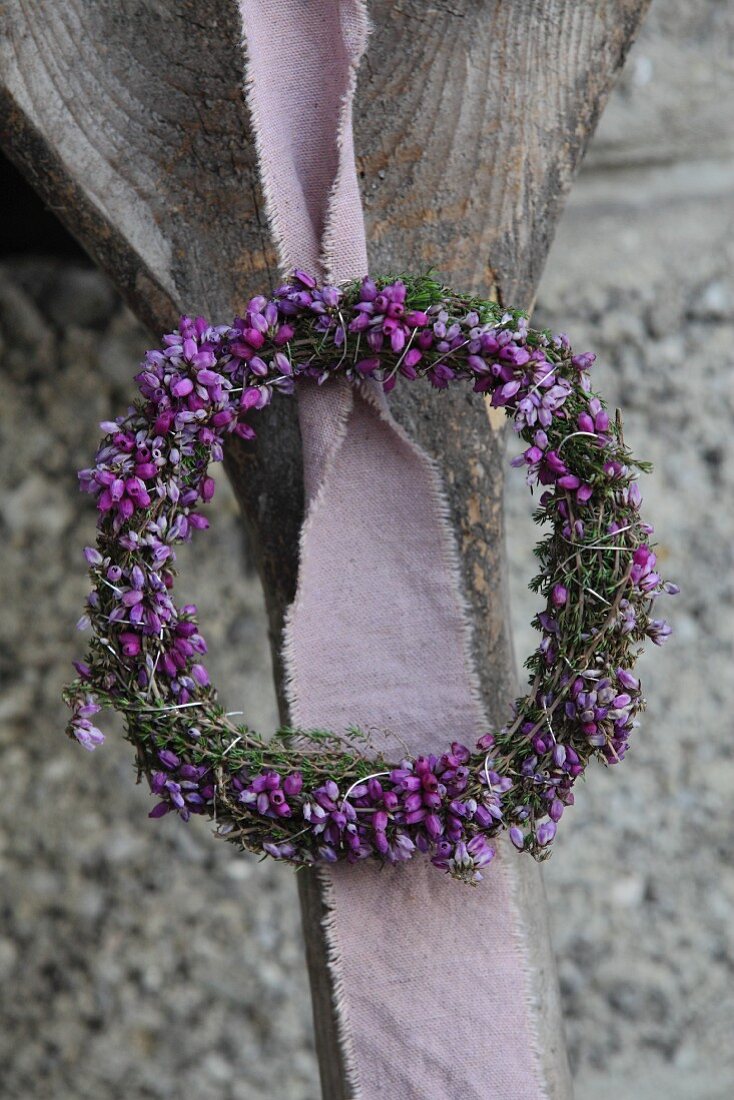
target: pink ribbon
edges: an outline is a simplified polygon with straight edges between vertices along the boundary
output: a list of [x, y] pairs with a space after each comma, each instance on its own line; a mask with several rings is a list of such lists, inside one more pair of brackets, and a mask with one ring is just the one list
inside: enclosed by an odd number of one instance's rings
[[[308, 508], [301, 538], [298, 592], [288, 615], [284, 654], [292, 722], [341, 731], [355, 723], [368, 731], [375, 749], [388, 749], [393, 757], [444, 750], [452, 739], [470, 744], [486, 729], [470, 647], [470, 628], [461, 593], [459, 564], [439, 475], [432, 461], [396, 424], [380, 391], [332, 382], [322, 388], [302, 383], [298, 396]], [[476, 890], [451, 881], [422, 858], [398, 867], [340, 865], [320, 871], [329, 907], [326, 932], [350, 1095], [365, 1100], [481, 1100], [537, 1100], [545, 1098], [522, 925], [512, 895], [509, 855], [500, 854]], [[240, 0], [248, 62], [247, 88], [269, 217], [284, 271], [296, 266], [338, 282], [367, 273], [364, 226], [354, 161], [352, 107], [357, 69], [367, 38], [366, 4], [353, 0]]]

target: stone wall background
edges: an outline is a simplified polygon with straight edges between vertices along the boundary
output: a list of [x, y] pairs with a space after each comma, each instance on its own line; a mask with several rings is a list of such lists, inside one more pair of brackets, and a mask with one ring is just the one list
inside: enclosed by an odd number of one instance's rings
[[[734, 337], [734, 124], [732, 120], [734, 15], [725, 0], [657, 0], [597, 134], [558, 233], [541, 288], [535, 318], [599, 352], [598, 385], [626, 414], [626, 433], [636, 450], [656, 463], [646, 494], [668, 575], [682, 582], [684, 593], [668, 606], [677, 632], [669, 645], [644, 661], [650, 708], [625, 767], [593, 771], [562, 831], [546, 875], [578, 1100], [650, 1100], [662, 1091], [673, 1100], [727, 1100], [734, 1092], [734, 825], [732, 541], [734, 534], [731, 368]], [[77, 263], [23, 258], [0, 264], [0, 529], [3, 593], [0, 621], [0, 755], [4, 789], [0, 807], [0, 1057], [7, 1100], [101, 1100], [194, 1097], [198, 1100], [312, 1099], [319, 1095], [295, 886], [289, 870], [240, 856], [213, 841], [205, 823], [147, 822], [148, 796], [132, 784], [131, 753], [114, 735], [93, 760], [60, 738], [65, 716], [58, 694], [80, 640], [73, 629], [87, 587], [79, 548], [92, 537], [94, 517], [76, 487], [75, 470], [94, 452], [98, 421], [119, 411], [130, 393], [130, 377], [148, 339], [101, 276]], [[181, 586], [197, 593], [212, 651], [210, 664], [227, 703], [267, 729], [276, 721], [258, 581], [242, 572], [242, 539], [231, 492], [221, 477], [213, 535], [186, 555]], [[532, 533], [526, 492], [514, 474], [507, 496], [517, 654], [530, 651]]]

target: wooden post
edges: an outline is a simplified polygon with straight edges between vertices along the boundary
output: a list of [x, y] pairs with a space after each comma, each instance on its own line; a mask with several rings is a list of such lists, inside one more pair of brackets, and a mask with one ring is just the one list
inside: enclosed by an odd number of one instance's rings
[[[183, 310], [229, 321], [244, 298], [276, 281], [275, 255], [266, 222], [243, 95], [239, 16], [231, 0], [3, 0], [0, 48], [0, 138], [6, 150], [154, 333], [166, 330]], [[434, 269], [458, 288], [494, 293], [507, 303], [530, 306], [563, 201], [603, 105], [650, 0], [372, 0], [373, 32], [356, 99], [355, 131], [372, 271]], [[503, 428], [477, 398], [449, 390], [440, 407], [419, 387], [398, 387], [390, 401], [398, 419], [442, 466], [473, 619], [475, 648], [488, 714], [501, 721], [516, 690], [508, 611], [502, 511]], [[268, 608], [278, 694], [284, 719], [280, 650], [283, 613], [294, 594], [303, 496], [299, 433], [294, 402], [276, 402], [262, 417], [257, 445], [231, 445], [226, 461], [257, 556]], [[529, 859], [517, 859], [518, 886], [533, 948], [545, 1073], [553, 1100], [570, 1097], [553, 958], [548, 937], [540, 873]], [[314, 876], [301, 875], [300, 888], [324, 1096], [331, 1100], [346, 1098], [337, 1020], [321, 934], [324, 901]]]

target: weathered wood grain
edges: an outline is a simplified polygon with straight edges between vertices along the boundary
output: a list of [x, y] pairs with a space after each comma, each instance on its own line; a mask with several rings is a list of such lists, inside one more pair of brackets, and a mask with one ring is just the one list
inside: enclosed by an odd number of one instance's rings
[[[0, 0], [3, 33], [0, 39], [0, 136], [7, 152], [47, 202], [117, 286], [126, 301], [157, 336], [175, 324], [181, 312], [202, 313], [213, 318], [231, 318], [247, 295], [277, 281], [276, 256], [264, 215], [255, 153], [243, 96], [243, 60], [238, 10], [233, 0], [62, 0]], [[231, 448], [227, 460], [258, 555], [268, 607], [276, 666], [280, 663], [278, 642], [283, 610], [294, 594], [297, 569], [297, 536], [304, 508], [297, 413], [294, 402], [281, 402], [268, 413], [256, 447]]]
[[[275, 279], [275, 255], [266, 224], [242, 91], [240, 35], [235, 4], [229, 0], [0, 0], [0, 136], [7, 151], [149, 326], [159, 333], [183, 310], [228, 319], [245, 296]], [[369, 6], [374, 28], [356, 102], [356, 140], [373, 270], [435, 268], [457, 287], [494, 290], [503, 301], [530, 306], [561, 206], [594, 126], [648, 4], [647, 0], [376, 0]], [[443, 467], [474, 620], [474, 642], [488, 713], [500, 720], [516, 688], [507, 606], [502, 505], [503, 432], [488, 426], [483, 403], [457, 391], [437, 400], [418, 388], [397, 390], [392, 401], [397, 417]], [[303, 499], [299, 435], [293, 401], [271, 408], [255, 445], [230, 447], [226, 462], [251, 535], [266, 593], [279, 688], [279, 646], [284, 609], [294, 594]], [[518, 862], [518, 887], [533, 946], [546, 1075], [553, 1100], [571, 1096], [539, 870], [528, 860]], [[301, 892], [324, 1094], [332, 1100], [346, 1096], [333, 998], [320, 935], [321, 898], [314, 878], [302, 877]]]

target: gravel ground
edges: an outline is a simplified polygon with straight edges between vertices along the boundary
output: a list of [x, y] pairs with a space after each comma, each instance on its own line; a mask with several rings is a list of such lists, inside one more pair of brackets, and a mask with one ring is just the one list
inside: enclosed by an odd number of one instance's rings
[[[601, 127], [559, 232], [541, 289], [535, 319], [600, 352], [599, 386], [626, 411], [626, 433], [634, 448], [657, 465], [647, 487], [648, 512], [658, 528], [667, 573], [685, 587], [672, 609], [676, 634], [667, 647], [645, 659], [649, 709], [634, 749], [622, 770], [594, 770], [560, 835], [546, 874], [578, 1100], [651, 1099], [663, 1090], [673, 1100], [726, 1100], [734, 1094], [734, 931], [732, 689], [732, 510], [732, 418], [734, 131], [722, 105], [733, 74], [711, 63], [723, 51], [725, 4], [675, 2], [654, 13]], [[313, 1099], [318, 1093], [295, 885], [290, 871], [236, 855], [213, 841], [205, 823], [147, 822], [148, 797], [132, 783], [130, 752], [116, 736], [92, 760], [59, 738], [65, 717], [58, 693], [80, 642], [73, 629], [87, 587], [79, 548], [92, 537], [94, 517], [76, 487], [74, 470], [90, 460], [100, 420], [117, 412], [129, 396], [132, 368], [148, 340], [101, 276], [80, 266], [25, 259], [0, 265], [0, 441], [3, 613], [0, 622], [0, 751], [7, 792], [0, 804], [0, 1057], [7, 1100], [101, 1100], [190, 1097], [200, 1100]], [[231, 494], [225, 482], [215, 500], [215, 536], [185, 559], [181, 588], [196, 591], [211, 644], [211, 667], [227, 703], [267, 729], [275, 720], [262, 602], [255, 577], [243, 576], [241, 535]], [[517, 653], [530, 651], [532, 533], [526, 491], [513, 479], [507, 495]]]

